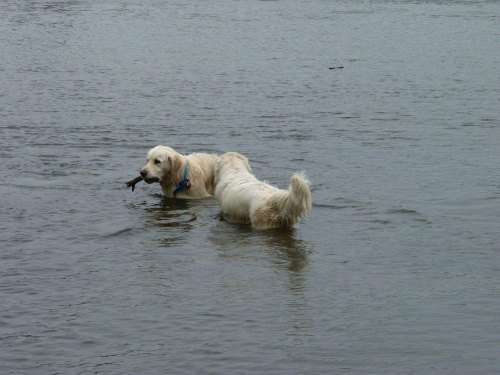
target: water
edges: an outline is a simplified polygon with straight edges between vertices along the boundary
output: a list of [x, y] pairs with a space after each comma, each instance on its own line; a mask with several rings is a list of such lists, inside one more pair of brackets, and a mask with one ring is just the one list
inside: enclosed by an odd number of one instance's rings
[[[328, 374], [499, 374], [499, 288], [500, 66], [500, 7], [498, 2], [314, 1], [109, 2], [85, 1], [44, 2], [6, 0], [0, 4], [0, 170], [3, 176], [0, 185], [0, 365], [2, 374]], [[134, 193], [124, 187], [145, 163], [147, 150], [160, 143], [184, 153], [237, 151], [247, 155], [257, 176], [285, 189], [293, 172], [305, 170], [313, 185], [313, 212], [293, 229], [261, 232], [220, 221], [215, 200], [183, 201], [162, 198], [159, 185], [138, 184]]]

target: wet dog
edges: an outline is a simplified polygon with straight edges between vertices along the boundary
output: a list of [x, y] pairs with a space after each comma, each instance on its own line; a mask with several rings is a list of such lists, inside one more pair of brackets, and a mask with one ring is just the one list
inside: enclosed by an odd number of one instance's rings
[[229, 152], [218, 157], [215, 164], [215, 178], [216, 186], [214, 194], [218, 201], [223, 219], [229, 222], [250, 224], [257, 229], [266, 229], [293, 226], [299, 219], [306, 216], [306, 211], [312, 209], [312, 199], [308, 181], [303, 174], [299, 173], [293, 175], [291, 179], [291, 185], [288, 190], [281, 190], [257, 179], [252, 173], [251, 168], [246, 157], [234, 152]]
[[159, 183], [165, 196], [187, 199], [197, 199], [207, 197], [213, 195], [215, 187], [214, 176], [214, 168], [217, 154], [193, 153], [186, 156], [179, 153], [170, 147], [166, 146], [157, 146], [150, 150], [147, 157], [147, 164], [140, 172], [141, 177], [149, 184], [157, 182]]

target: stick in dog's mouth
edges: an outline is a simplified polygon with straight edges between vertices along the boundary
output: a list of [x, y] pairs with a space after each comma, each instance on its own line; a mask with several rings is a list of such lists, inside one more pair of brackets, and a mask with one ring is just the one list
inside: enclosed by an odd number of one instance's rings
[[134, 180], [129, 181], [126, 183], [126, 187], [131, 187], [133, 192], [135, 188], [135, 184], [136, 184], [144, 179], [143, 178], [142, 176], [139, 176], [133, 179]]

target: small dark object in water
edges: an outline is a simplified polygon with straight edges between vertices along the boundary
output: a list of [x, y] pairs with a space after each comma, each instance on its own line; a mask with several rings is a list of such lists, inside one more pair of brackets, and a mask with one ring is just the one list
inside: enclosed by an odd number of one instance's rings
[[132, 192], [133, 192], [135, 188], [135, 184], [143, 180], [143, 177], [139, 176], [126, 183], [127, 188], [128, 187], [132, 187]]
[[329, 67], [329, 70], [341, 69], [345, 68], [343, 66], [340, 66], [336, 67]]

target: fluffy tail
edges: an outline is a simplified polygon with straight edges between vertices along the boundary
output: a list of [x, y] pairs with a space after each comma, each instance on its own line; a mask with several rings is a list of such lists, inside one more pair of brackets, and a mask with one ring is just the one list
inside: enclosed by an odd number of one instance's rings
[[305, 177], [304, 173], [297, 173], [292, 176], [291, 181], [291, 185], [289, 189], [289, 193], [287, 198], [285, 201], [286, 210], [291, 213], [293, 212], [298, 218], [302, 218], [306, 216], [306, 211], [312, 209], [312, 201], [311, 192], [309, 187], [310, 183]]
[[312, 204], [311, 192], [309, 187], [310, 183], [305, 177], [304, 173], [295, 173], [291, 179], [291, 184], [286, 194], [282, 195], [278, 202], [278, 211], [275, 219], [282, 224], [279, 226], [292, 226], [299, 218], [303, 218], [306, 216], [307, 210], [311, 210]]
[[256, 229], [265, 229], [283, 227], [291, 227], [297, 222], [299, 218], [305, 218], [307, 210], [311, 210], [312, 204], [311, 192], [309, 186], [309, 182], [305, 177], [303, 173], [297, 173], [292, 176], [290, 188], [286, 191], [280, 190], [275, 194], [269, 197], [267, 201], [251, 213], [250, 221]]

